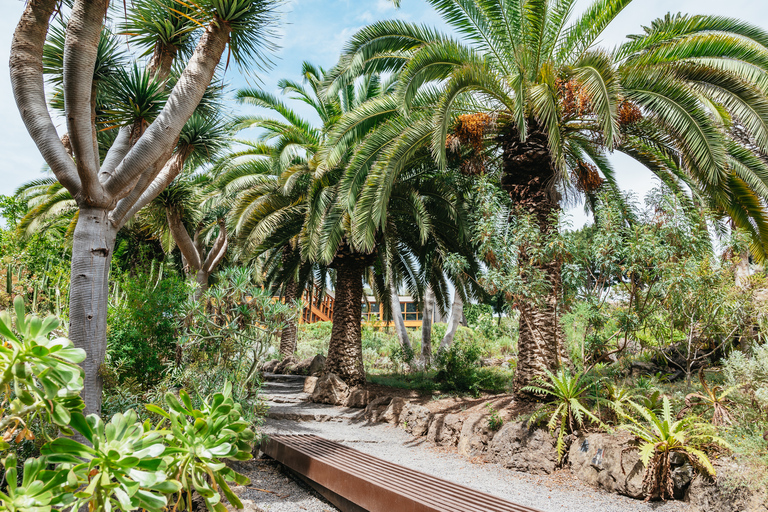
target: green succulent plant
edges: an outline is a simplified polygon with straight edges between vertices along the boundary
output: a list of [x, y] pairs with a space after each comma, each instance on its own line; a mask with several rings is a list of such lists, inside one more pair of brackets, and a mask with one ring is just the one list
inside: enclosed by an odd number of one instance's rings
[[587, 420], [600, 426], [604, 426], [601, 420], [590, 411], [586, 404], [586, 394], [592, 384], [585, 379], [585, 374], [579, 372], [573, 375], [566, 369], [561, 369], [555, 374], [546, 370], [547, 380], [539, 380], [539, 386], [525, 386], [522, 391], [550, 397], [552, 401], [537, 409], [528, 421], [529, 425], [533, 425], [543, 417], [550, 416], [547, 425], [550, 433], [554, 434], [558, 428], [557, 447], [558, 460], [562, 460], [565, 450], [565, 434], [574, 431], [576, 426], [582, 428]]

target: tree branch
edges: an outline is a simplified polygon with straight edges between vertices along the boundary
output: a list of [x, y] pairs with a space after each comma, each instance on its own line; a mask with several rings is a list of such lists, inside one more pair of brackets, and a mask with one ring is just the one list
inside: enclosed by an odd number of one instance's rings
[[15, 100], [23, 121], [30, 135], [44, 159], [50, 167], [57, 179], [75, 198], [81, 192], [81, 185], [75, 164], [62, 143], [54, 126], [47, 108], [43, 78], [42, 55], [50, 18], [59, 2], [55, 0], [29, 0], [14, 34], [11, 49], [10, 63], [11, 83]]
[[202, 267], [201, 256], [183, 224], [179, 214], [174, 208], [166, 208], [166, 215], [173, 238], [190, 267], [197, 271], [201, 270]]
[[186, 158], [181, 153], [176, 153], [167, 161], [163, 168], [151, 184], [146, 188], [137, 201], [125, 212], [124, 201], [127, 206], [131, 200], [131, 195], [121, 200], [113, 213], [115, 217], [112, 222], [121, 229], [136, 213], [153, 200], [164, 190], [168, 187], [173, 180], [178, 176], [183, 168]]
[[219, 234], [202, 267], [205, 272], [211, 273], [221, 261], [226, 253], [228, 245], [228, 241], [226, 225], [224, 219], [219, 219]]
[[82, 201], [86, 204], [103, 206], [108, 201], [98, 179], [99, 159], [98, 151], [94, 150], [95, 128], [92, 118], [94, 104], [91, 99], [94, 93], [93, 81], [100, 37], [106, 13], [107, 2], [103, 0], [76, 0], [67, 27], [66, 40], [64, 49], [63, 84], [65, 113], [69, 137], [75, 155], [77, 171], [82, 184], [81, 195], [78, 202]]
[[230, 27], [224, 22], [218, 21], [209, 25], [200, 40], [195, 51], [174, 88], [163, 110], [117, 167], [113, 175], [103, 183], [107, 192], [121, 198], [129, 193], [131, 184], [143, 171], [151, 166], [171, 150], [184, 125], [195, 111], [214, 75], [217, 66], [229, 39]]

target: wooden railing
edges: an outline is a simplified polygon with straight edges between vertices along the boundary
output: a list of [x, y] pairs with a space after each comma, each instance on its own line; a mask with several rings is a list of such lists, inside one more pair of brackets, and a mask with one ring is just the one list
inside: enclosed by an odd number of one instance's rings
[[302, 323], [312, 323], [332, 320], [334, 299], [332, 295], [326, 292], [320, 301], [321, 290], [314, 288], [306, 290], [302, 298], [304, 302], [305, 306], [301, 319]]

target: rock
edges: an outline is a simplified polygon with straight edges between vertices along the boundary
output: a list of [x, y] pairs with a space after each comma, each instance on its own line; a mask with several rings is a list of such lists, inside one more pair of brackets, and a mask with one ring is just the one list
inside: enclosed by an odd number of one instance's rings
[[401, 412], [399, 421], [403, 426], [404, 430], [414, 436], [422, 436], [427, 434], [432, 413], [424, 406], [412, 403], [408, 403], [403, 408]]
[[286, 373], [297, 375], [309, 375], [309, 368], [312, 362], [312, 358], [307, 358], [294, 365], [290, 365], [286, 369]]
[[619, 434], [612, 435], [604, 433], [596, 433], [578, 437], [572, 442], [568, 455], [568, 459], [571, 465], [571, 469], [575, 476], [584, 482], [611, 492], [615, 492], [635, 498], [643, 498], [642, 484], [644, 473], [644, 467], [639, 457], [639, 452], [634, 443], [634, 436], [624, 432]]
[[635, 377], [644, 376], [651, 376], [655, 375], [660, 372], [661, 372], [661, 368], [656, 365], [652, 363], [643, 362], [639, 361], [635, 361], [630, 364], [630, 376]]
[[287, 368], [291, 365], [296, 365], [299, 361], [293, 356], [288, 356], [279, 363], [275, 369], [273, 373], [280, 374], [285, 374]]
[[345, 405], [350, 395], [350, 390], [346, 383], [333, 373], [328, 373], [317, 380], [311, 399], [314, 403], [326, 403], [334, 405]]
[[441, 446], [456, 446], [459, 440], [463, 424], [463, 418], [455, 414], [439, 414], [434, 416], [430, 424], [427, 434], [427, 440]]
[[312, 360], [308, 368], [308, 375], [314, 376], [318, 376], [324, 371], [325, 367], [326, 357], [321, 354], [317, 354]]
[[360, 408], [366, 408], [367, 406], [376, 396], [368, 390], [359, 388], [353, 388], [350, 393], [349, 397], [346, 404], [347, 407]]
[[464, 421], [462, 426], [458, 443], [458, 450], [459, 454], [469, 457], [476, 457], [484, 455], [487, 451], [489, 443], [493, 438], [495, 433], [488, 426], [488, 415], [481, 413], [475, 413], [467, 417]]
[[674, 486], [674, 495], [675, 499], [683, 499], [686, 491], [689, 485], [695, 476], [695, 472], [690, 463], [684, 463], [686, 464], [674, 468], [670, 471]]
[[547, 430], [538, 428], [534, 429], [529, 429], [526, 422], [512, 422], [504, 425], [495, 435], [489, 446], [486, 458], [492, 462], [496, 462], [510, 469], [536, 474], [548, 474], [554, 471], [557, 464], [556, 441]]
[[501, 366], [505, 362], [501, 359], [495, 358], [481, 358], [478, 364], [482, 367], [494, 367]]
[[[741, 477], [741, 482], [733, 482], [729, 481], [727, 485], [722, 485], [702, 475], [696, 476], [691, 482], [684, 498], [690, 505], [691, 510], [697, 512], [768, 512], [768, 498], [760, 485], [751, 485], [744, 479], [743, 472], [744, 466], [733, 464], [738, 467], [730, 468], [732, 473]], [[724, 468], [717, 467], [719, 481], [731, 480]]]
[[275, 370], [280, 363], [280, 361], [278, 360], [272, 360], [265, 362], [262, 367], [262, 371], [266, 373], [275, 373]]
[[402, 410], [406, 403], [404, 399], [400, 397], [394, 397], [383, 412], [379, 417], [379, 421], [389, 422], [390, 423], [397, 424], [399, 420]]
[[318, 377], [310, 376], [305, 379], [304, 384], [303, 392], [310, 394], [313, 394], [315, 390], [318, 379]]
[[379, 397], [370, 402], [366, 407], [364, 413], [364, 417], [368, 422], [373, 423], [379, 422], [381, 416], [392, 400], [392, 397]]

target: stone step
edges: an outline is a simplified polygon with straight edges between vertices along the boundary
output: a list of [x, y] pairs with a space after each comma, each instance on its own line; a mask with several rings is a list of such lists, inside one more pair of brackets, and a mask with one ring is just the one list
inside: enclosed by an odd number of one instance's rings
[[361, 412], [359, 409], [342, 408], [324, 404], [316, 404], [304, 402], [300, 404], [277, 404], [267, 402], [270, 408], [267, 414], [268, 419], [276, 420], [307, 421], [326, 422], [331, 421], [335, 422], [348, 421], [357, 419]]
[[304, 385], [304, 381], [298, 382], [265, 382], [262, 384], [262, 388], [277, 389], [293, 390], [298, 389], [303, 389]]
[[307, 376], [295, 375], [288, 375], [280, 374], [264, 373], [263, 376], [265, 382], [287, 382], [302, 383], [302, 386]]
[[281, 404], [288, 403], [297, 403], [308, 402], [311, 395], [307, 393], [300, 393], [288, 395], [278, 394], [262, 393], [261, 396], [267, 403], [277, 403]]

